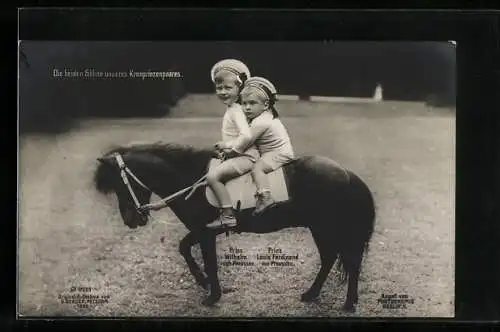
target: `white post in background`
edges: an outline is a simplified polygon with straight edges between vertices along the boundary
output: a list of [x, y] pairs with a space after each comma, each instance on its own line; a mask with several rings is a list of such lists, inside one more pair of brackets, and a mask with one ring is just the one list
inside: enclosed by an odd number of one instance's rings
[[378, 83], [375, 89], [373, 97], [374, 101], [378, 102], [383, 100], [383, 90], [381, 84]]

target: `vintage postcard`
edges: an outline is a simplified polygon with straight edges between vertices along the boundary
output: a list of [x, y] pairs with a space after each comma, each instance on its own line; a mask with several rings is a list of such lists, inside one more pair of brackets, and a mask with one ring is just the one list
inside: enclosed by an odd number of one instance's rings
[[19, 203], [18, 226], [18, 317], [455, 317], [455, 42], [152, 42], [38, 41], [19, 41]]

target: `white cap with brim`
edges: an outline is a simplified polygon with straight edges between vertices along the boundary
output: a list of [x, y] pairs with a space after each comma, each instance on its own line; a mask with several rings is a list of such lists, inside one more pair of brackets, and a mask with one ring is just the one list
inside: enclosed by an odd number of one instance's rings
[[251, 87], [258, 89], [266, 95], [269, 99], [274, 100], [276, 99], [277, 91], [275, 87], [269, 80], [262, 77], [258, 77], [256, 76], [250, 78], [245, 82], [244, 87], [244, 88]]
[[224, 70], [234, 73], [238, 78], [241, 82], [239, 83], [244, 83], [244, 81], [250, 77], [250, 71], [246, 65], [242, 62], [238, 60], [234, 59], [225, 59], [218, 62], [212, 67], [211, 72], [211, 78], [212, 82], [215, 82], [215, 76], [219, 71]]

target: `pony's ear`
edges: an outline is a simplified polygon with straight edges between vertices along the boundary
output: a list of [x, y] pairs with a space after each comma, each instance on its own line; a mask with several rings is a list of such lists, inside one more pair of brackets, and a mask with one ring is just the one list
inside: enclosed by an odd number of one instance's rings
[[113, 158], [110, 156], [105, 156], [97, 158], [97, 162], [98, 161], [102, 164], [108, 165], [112, 165], [113, 163]]

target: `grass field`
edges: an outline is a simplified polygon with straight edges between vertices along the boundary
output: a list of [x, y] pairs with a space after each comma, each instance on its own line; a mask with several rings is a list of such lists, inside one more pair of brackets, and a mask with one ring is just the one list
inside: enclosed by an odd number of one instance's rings
[[[169, 119], [94, 120], [85, 122], [71, 132], [52, 137], [32, 136], [22, 137], [20, 144], [19, 270], [19, 311], [21, 315], [82, 316], [241, 316], [248, 317], [289, 316], [340, 316], [346, 288], [337, 285], [333, 269], [317, 303], [306, 304], [299, 301], [300, 294], [310, 286], [319, 268], [319, 258], [309, 231], [303, 228], [289, 229], [270, 234], [245, 234], [220, 237], [217, 242], [219, 258], [231, 247], [238, 247], [250, 256], [270, 246], [281, 248], [284, 253], [300, 255], [293, 267], [279, 269], [275, 267], [229, 267], [220, 265], [219, 274], [225, 293], [215, 308], [204, 308], [200, 303], [206, 292], [196, 285], [178, 251], [178, 242], [188, 232], [168, 209], [153, 213], [154, 219], [145, 227], [133, 231], [125, 227], [119, 215], [115, 196], [102, 196], [93, 188], [92, 177], [97, 157], [111, 145], [136, 141], [171, 141], [203, 146], [219, 140], [220, 118], [216, 118], [218, 106], [212, 98], [192, 96], [181, 102]], [[356, 316], [373, 317], [403, 316], [448, 317], [454, 314], [454, 182], [455, 177], [454, 148], [455, 115], [447, 109], [429, 109], [417, 103], [387, 102], [376, 104], [338, 104], [282, 101], [280, 108], [298, 154], [321, 154], [332, 158], [359, 174], [373, 190], [377, 206], [376, 227], [368, 254], [365, 259], [360, 281], [360, 299]], [[59, 296], [71, 293], [71, 287], [91, 287], [93, 295], [109, 296], [108, 303], [79, 308], [73, 304], [62, 304]], [[404, 309], [386, 309], [377, 301], [382, 294], [407, 294], [415, 302]], [[199, 249], [195, 247], [194, 256], [201, 259]]]

